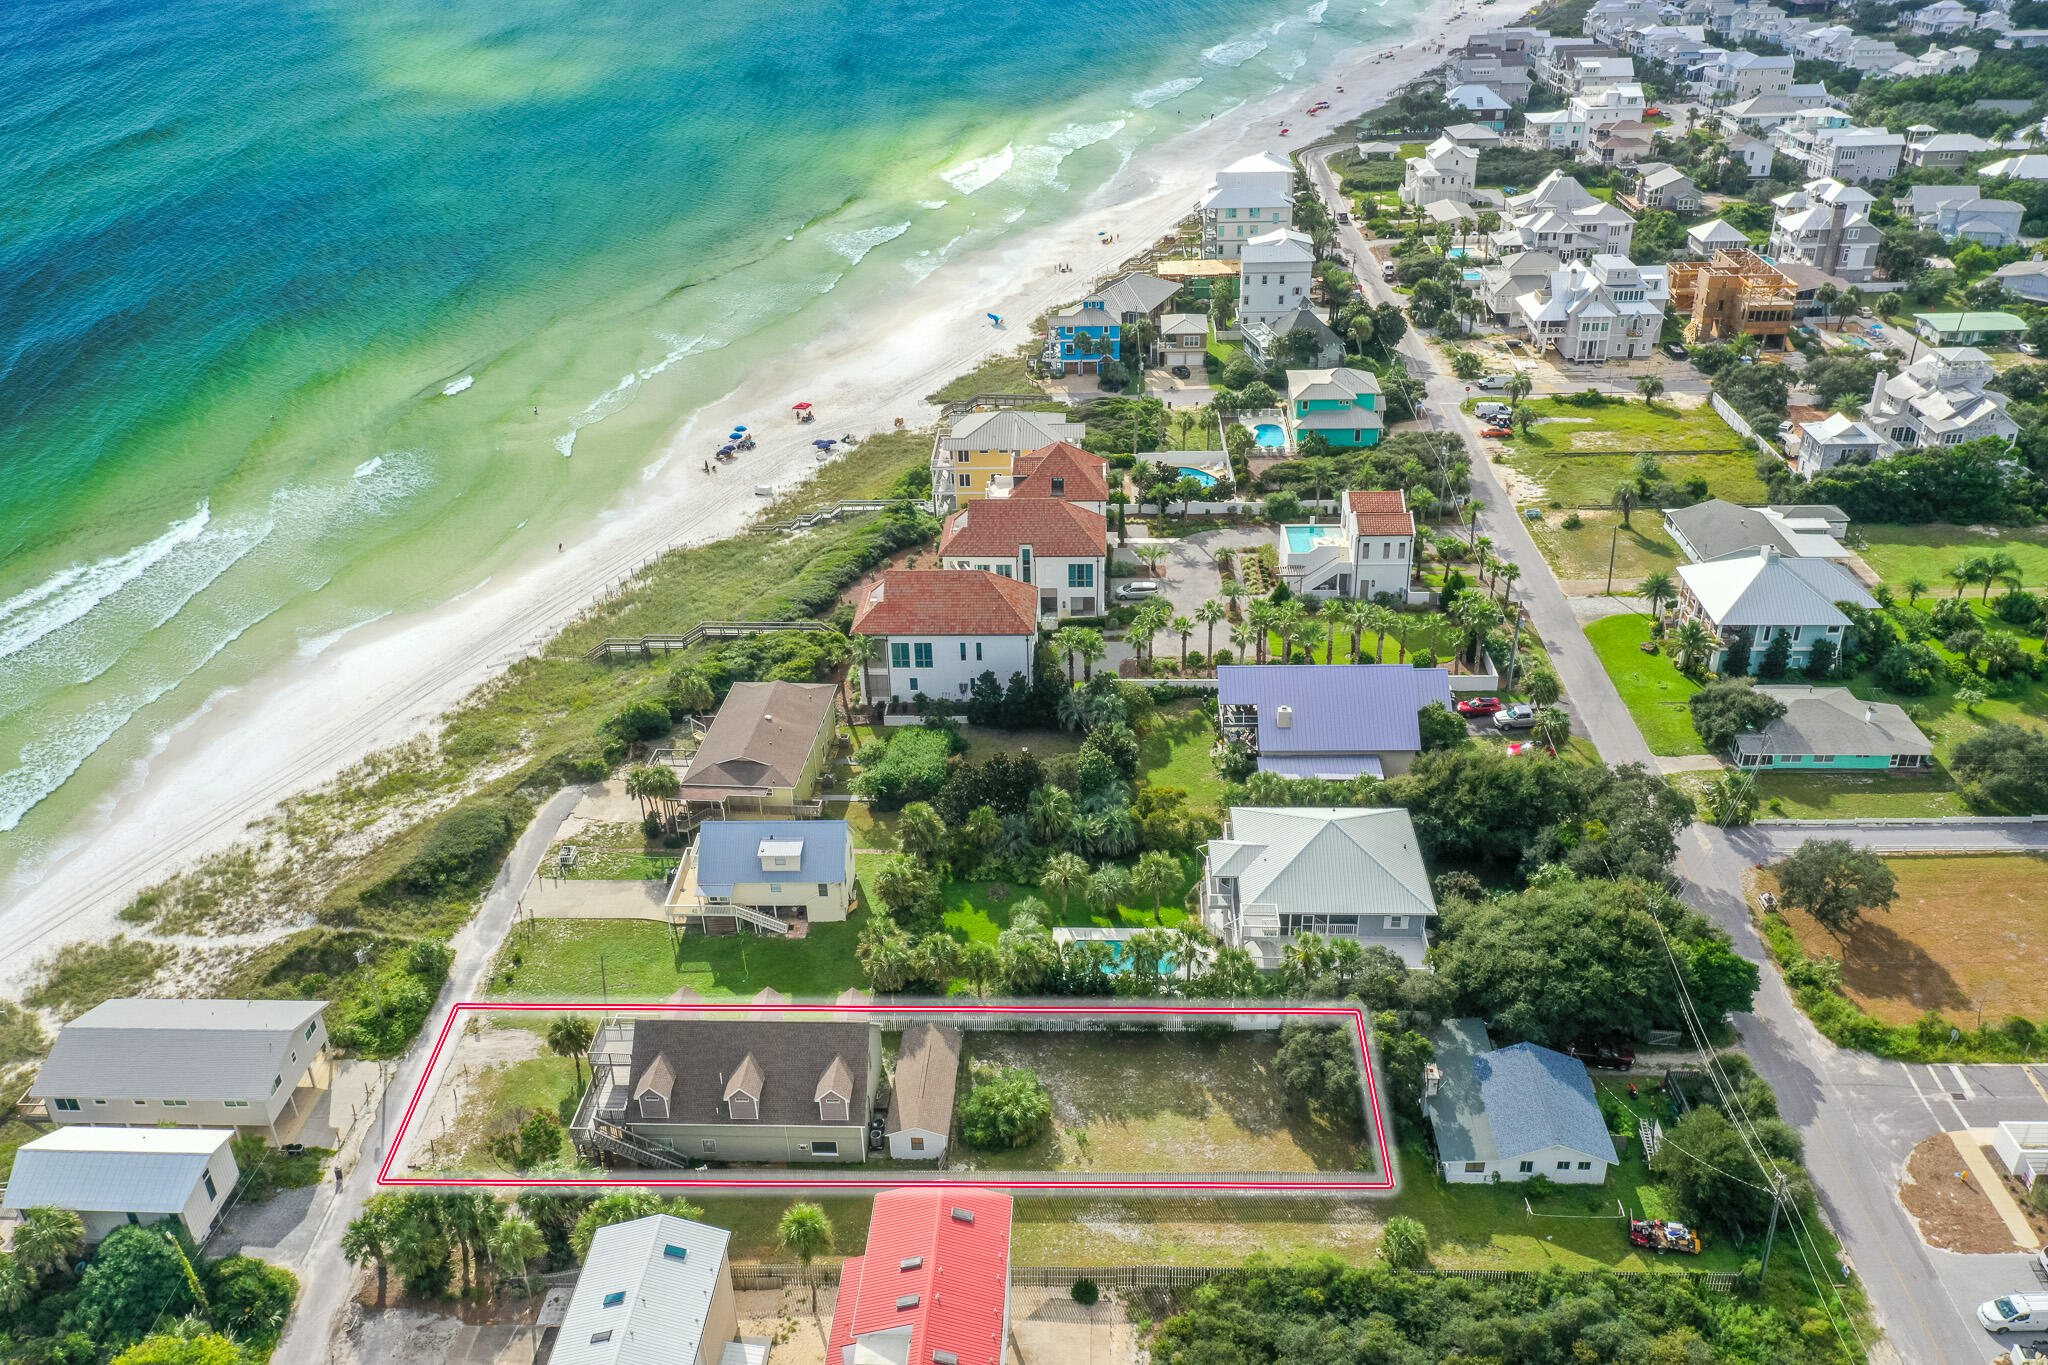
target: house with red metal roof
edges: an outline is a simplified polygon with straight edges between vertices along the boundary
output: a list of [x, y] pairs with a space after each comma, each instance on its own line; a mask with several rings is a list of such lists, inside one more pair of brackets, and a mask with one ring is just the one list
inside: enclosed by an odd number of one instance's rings
[[866, 697], [906, 703], [919, 696], [950, 701], [966, 700], [973, 679], [988, 671], [1004, 686], [1015, 673], [1031, 679], [1038, 630], [1039, 588], [1033, 584], [981, 568], [943, 568], [935, 570], [889, 569], [859, 603], [851, 633], [881, 640], [881, 656], [866, 668], [863, 682]]
[[1102, 610], [1102, 593], [1107, 577], [1107, 521], [1105, 515], [1057, 498], [1020, 495], [976, 500], [947, 518], [940, 542], [941, 561], [945, 568], [986, 570], [1036, 587], [1039, 614], [1043, 616], [1095, 616]]
[[1281, 576], [1293, 592], [1321, 598], [1347, 597], [1371, 600], [1384, 592], [1405, 600], [1412, 569], [1415, 523], [1402, 490], [1349, 490], [1340, 499], [1340, 515], [1337, 524], [1282, 527]]
[[1009, 1328], [1009, 1260], [1013, 1201], [1007, 1194], [975, 1188], [904, 1188], [877, 1195], [864, 1254], [844, 1262], [826, 1357], [827, 1365], [1002, 1365]]

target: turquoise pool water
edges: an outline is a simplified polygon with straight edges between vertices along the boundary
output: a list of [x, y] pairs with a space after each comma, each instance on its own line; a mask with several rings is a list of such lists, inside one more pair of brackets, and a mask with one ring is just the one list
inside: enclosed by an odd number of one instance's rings
[[1204, 469], [1183, 466], [1179, 468], [1179, 473], [1183, 475], [1194, 479], [1205, 487], [1213, 487], [1218, 481], [1214, 474]]
[[1260, 423], [1254, 429], [1255, 438], [1260, 446], [1270, 448], [1283, 447], [1286, 443], [1284, 430], [1279, 425], [1270, 423]]
[[[1125, 959], [1124, 952], [1125, 944], [1118, 940], [1105, 940], [1111, 951], [1111, 960], [1106, 969], [1110, 974], [1121, 974], [1131, 970], [1130, 963]], [[1160, 960], [1158, 970], [1161, 976], [1171, 976], [1175, 970], [1175, 958], [1169, 954]]]
[[1339, 531], [1338, 527], [1302, 524], [1284, 526], [1289, 553], [1308, 554], [1319, 542], [1332, 537]]

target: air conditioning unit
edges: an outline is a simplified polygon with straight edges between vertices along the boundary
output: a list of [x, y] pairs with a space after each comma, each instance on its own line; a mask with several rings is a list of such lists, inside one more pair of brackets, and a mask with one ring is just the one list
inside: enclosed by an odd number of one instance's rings
[[1294, 716], [1294, 709], [1288, 705], [1281, 705], [1275, 708], [1275, 724], [1277, 728], [1291, 728]]

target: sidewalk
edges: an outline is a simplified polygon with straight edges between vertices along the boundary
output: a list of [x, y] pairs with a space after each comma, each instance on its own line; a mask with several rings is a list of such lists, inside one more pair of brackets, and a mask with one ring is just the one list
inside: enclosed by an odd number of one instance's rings
[[2042, 1243], [1999, 1175], [1983, 1154], [1983, 1148], [1997, 1137], [1997, 1129], [1970, 1129], [1947, 1134], [1979, 1188], [1988, 1198], [2018, 1245], [2029, 1252], [2041, 1249]]

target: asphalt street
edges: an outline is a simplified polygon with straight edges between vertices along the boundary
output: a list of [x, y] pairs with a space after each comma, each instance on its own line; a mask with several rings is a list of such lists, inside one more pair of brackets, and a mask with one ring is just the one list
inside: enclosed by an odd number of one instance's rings
[[[1998, 851], [2048, 848], [2048, 824], [1960, 820], [1915, 822], [1778, 822], [1730, 832], [1696, 823], [1682, 840], [1676, 871], [1683, 897], [1729, 931], [1742, 954], [1766, 965], [1753, 1013], [1734, 1017], [1746, 1053], [1777, 1092], [1782, 1117], [1801, 1133], [1823, 1213], [1866, 1291], [1896, 1359], [1916, 1365], [1983, 1365], [2004, 1349], [1975, 1320], [1975, 1307], [1998, 1294], [2041, 1287], [2028, 1255], [1961, 1255], [1929, 1248], [1896, 1196], [1904, 1164], [1914, 1147], [1933, 1134], [2014, 1119], [2048, 1118], [2048, 1067], [1906, 1065], [1839, 1049], [1818, 1034], [1792, 998], [1751, 924], [1741, 885], [1749, 867], [1784, 856], [1810, 836], [1840, 838], [1885, 851]], [[1608, 763], [1654, 762], [1637, 726], [1578, 627], [1562, 591], [1506, 497], [1472, 419], [1459, 410], [1466, 389], [1438, 363], [1425, 340], [1411, 329], [1399, 348], [1404, 365], [1427, 382], [1435, 421], [1463, 438], [1471, 455], [1473, 493], [1485, 503], [1478, 529], [1524, 571], [1517, 587], [1564, 684], [1575, 732], [1589, 737]], [[1306, 155], [1311, 180], [1333, 212], [1343, 204], [1326, 163], [1331, 147]], [[1339, 224], [1340, 244], [1361, 263], [1372, 259], [1360, 232]], [[1398, 300], [1373, 270], [1360, 271], [1361, 286], [1375, 302]], [[1842, 1268], [1808, 1262], [1817, 1278], [1839, 1276]], [[1784, 1254], [1811, 1254], [1811, 1244], [1795, 1236]]]

